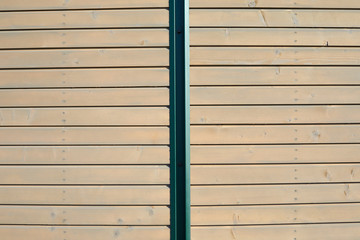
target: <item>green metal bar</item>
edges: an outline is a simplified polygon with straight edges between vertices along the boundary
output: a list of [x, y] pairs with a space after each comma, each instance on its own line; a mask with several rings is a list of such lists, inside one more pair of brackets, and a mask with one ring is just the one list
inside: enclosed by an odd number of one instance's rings
[[170, 21], [170, 182], [171, 221], [171, 240], [190, 240], [191, 237], [190, 232], [190, 123], [189, 72], [189, 5], [188, 0], [170, 0], [169, 5], [170, 15], [169, 13]]

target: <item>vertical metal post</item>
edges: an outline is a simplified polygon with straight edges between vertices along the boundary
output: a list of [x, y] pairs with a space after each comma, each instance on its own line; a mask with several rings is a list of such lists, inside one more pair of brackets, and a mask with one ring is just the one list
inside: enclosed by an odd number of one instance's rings
[[171, 240], [190, 240], [190, 146], [190, 125], [189, 70], [189, 0], [170, 0], [169, 5], [170, 15], [170, 180], [171, 194], [170, 198], [171, 204]]

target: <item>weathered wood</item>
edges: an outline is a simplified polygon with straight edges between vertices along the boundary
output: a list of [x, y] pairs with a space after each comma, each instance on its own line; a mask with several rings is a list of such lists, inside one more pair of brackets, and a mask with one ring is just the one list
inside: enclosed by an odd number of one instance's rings
[[169, 144], [169, 129], [166, 127], [2, 127], [0, 130], [0, 145], [23, 145], [27, 144], [36, 145], [49, 145], [53, 144], [60, 145], [77, 144], [75, 145], [98, 144]]
[[122, 125], [169, 125], [169, 112], [168, 108], [138, 107], [126, 107], [120, 108], [116, 107], [106, 108], [100, 107], [102, 108], [0, 108], [0, 126], [68, 126], [86, 126], [91, 125], [95, 126], [110, 125], [114, 126], [115, 125], [121, 126]]
[[0, 184], [24, 184], [28, 185], [39, 184], [58, 184], [62, 185], [71, 184], [122, 184], [169, 184], [169, 168], [166, 166], [1, 166], [0, 171], [1, 175]]
[[43, 146], [39, 147], [25, 146], [0, 146], [0, 164], [169, 164], [169, 147], [165, 146], [66, 146], [62, 147], [52, 146]]
[[147, 27], [168, 27], [169, 23], [169, 15], [168, 10], [162, 9], [153, 9], [149, 10], [106, 10], [84, 11], [45, 11], [23, 12], [0, 12], [0, 29], [55, 29], [78, 28], [113, 28], [132, 27], [136, 28]]
[[302, 65], [306, 66], [315, 65], [351, 65], [356, 66], [360, 65], [360, 48], [329, 48], [299, 47], [256, 47], [252, 48], [246, 47], [192, 47], [190, 50], [190, 63], [195, 66], [198, 65], [261, 65]]
[[57, 48], [80, 47], [84, 48], [89, 47], [137, 47], [160, 46], [165, 47], [169, 45], [169, 31], [165, 29], [112, 29], [110, 30], [65, 30], [31, 31], [4, 31], [0, 32], [0, 49], [4, 49], [11, 48], [9, 49], [19, 48], [23, 49], [28, 48]]
[[285, 9], [268, 10], [242, 9], [194, 9], [190, 11], [190, 26], [195, 27], [344, 27], [342, 28], [351, 27], [360, 27], [360, 15], [358, 10], [299, 10], [295, 9], [291, 10]]
[[0, 68], [8, 69], [13, 68], [45, 68], [68, 67], [115, 67], [124, 66], [122, 67], [138, 66], [142, 67], [147, 66], [168, 66], [169, 62], [169, 57], [168, 50], [164, 48], [147, 48], [145, 49], [133, 48], [119, 49], [85, 49], [63, 50], [18, 50], [8, 51], [6, 50], [0, 51]]
[[191, 167], [191, 180], [192, 184], [216, 185], [227, 184], [248, 184], [291, 183], [334, 183], [339, 182], [344, 183], [359, 182], [360, 178], [360, 164], [344, 164], [328, 165], [324, 164], [302, 165], [293, 165], [263, 165], [237, 166], [231, 165], [203, 166], [197, 165]]
[[191, 146], [191, 160], [192, 164], [236, 164], [285, 163], [342, 163], [359, 162], [360, 150], [360, 145], [356, 144], [338, 144], [324, 145], [319, 144], [315, 145], [272, 145], [222, 146]]

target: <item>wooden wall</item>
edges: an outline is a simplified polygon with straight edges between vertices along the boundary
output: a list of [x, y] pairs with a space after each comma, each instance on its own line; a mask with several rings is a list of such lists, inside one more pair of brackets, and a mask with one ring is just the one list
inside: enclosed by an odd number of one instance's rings
[[85, 0], [36, 0], [32, 1], [12, 0], [1, 0], [0, 5], [0, 212], [0, 240], [77, 240], [81, 239], [94, 240], [114, 239], [139, 240], [166, 240], [170, 239], [169, 188], [169, 76], [168, 29], [169, 23], [168, 0], [99, 1]]
[[360, 235], [360, 56], [360, 2], [356, 0], [296, 0], [190, 0], [191, 50], [191, 126], [192, 240], [290, 240], [357, 240]]

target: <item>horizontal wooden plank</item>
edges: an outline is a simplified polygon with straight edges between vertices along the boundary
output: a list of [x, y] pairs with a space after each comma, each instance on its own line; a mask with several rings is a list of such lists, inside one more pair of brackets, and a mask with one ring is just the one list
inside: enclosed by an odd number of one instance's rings
[[229, 205], [274, 204], [288, 204], [311, 203], [335, 203], [360, 202], [360, 184], [304, 184], [306, 185], [297, 184], [295, 185], [278, 185], [256, 186], [192, 186], [191, 191], [192, 205], [196, 206], [207, 205]]
[[291, 126], [288, 125], [284, 126], [275, 125], [271, 126], [254, 126], [250, 125], [246, 126], [193, 126], [191, 129], [191, 143], [194, 144], [275, 144], [290, 143], [294, 144], [303, 143], [360, 143], [360, 125], [313, 125]]
[[338, 144], [324, 145], [319, 144], [315, 145], [252, 145], [244, 146], [240, 145], [236, 146], [191, 146], [191, 160], [192, 164], [244, 164], [251, 163], [255, 164], [264, 163], [266, 164], [271, 163], [324, 163], [359, 162], [360, 150], [360, 145], [356, 144]]
[[190, 77], [191, 85], [195, 86], [198, 85], [351, 85], [360, 84], [360, 68], [354, 67], [190, 67]]
[[82, 145], [91, 144], [169, 144], [169, 129], [166, 127], [2, 127], [0, 130], [0, 145], [49, 145], [54, 144], [59, 145], [78, 144]]
[[221, 165], [214, 166], [200, 165], [192, 166], [191, 171], [191, 180], [192, 184], [212, 185], [231, 184], [268, 184], [272, 183], [277, 184], [282, 183], [320, 183], [343, 182], [359, 182], [360, 178], [360, 164], [346, 164], [328, 165], [324, 164], [302, 165], [295, 165], [251, 165], [247, 166]]
[[[0, 29], [55, 29], [78, 28], [113, 28], [132, 27], [136, 28], [147, 27], [168, 27], [169, 23], [169, 15], [168, 10], [162, 9], [154, 9], [150, 10], [107, 10], [85, 11], [45, 11], [23, 12], [0, 12]], [[47, 22], [43, 20], [47, 18]]]
[[127, 226], [105, 227], [94, 226], [88, 227], [70, 227], [48, 226], [0, 226], [0, 234], [3, 240], [23, 240], [25, 235], [27, 240], [47, 240], [82, 239], [95, 240], [114, 239], [139, 240], [170, 240], [170, 230], [168, 226], [160, 227], [131, 227]]
[[310, 123], [360, 123], [360, 106], [358, 105], [345, 106], [337, 105], [328, 105], [326, 106], [257, 106], [192, 106], [190, 110], [190, 119], [192, 124], [287, 124]]
[[360, 234], [360, 223], [353, 223], [351, 224], [324, 224], [308, 225], [310, 224], [302, 225], [268, 226], [251, 226], [217, 227], [193, 227], [191, 232], [193, 240], [201, 240], [205, 239], [210, 240], [219, 240], [217, 239], [228, 240], [240, 239], [245, 240], [283, 240], [294, 239], [319, 240], [356, 240]]
[[195, 8], [257, 8], [342, 8], [360, 8], [360, 3], [356, 0], [345, 0], [340, 2], [336, 0], [314, 0], [310, 1], [306, 0], [190, 0], [190, 7]]
[[190, 44], [194, 46], [216, 46], [220, 45], [231, 46], [360, 46], [360, 31], [357, 29], [305, 29], [301, 28], [297, 29], [283, 28], [285, 29], [277, 28], [269, 29], [271, 28], [192, 28], [190, 32]]
[[169, 225], [170, 215], [168, 207], [162, 206], [0, 206], [0, 224], [31, 224], [82, 225]]
[[33, 205], [41, 204], [64, 205], [169, 205], [170, 192], [168, 187], [164, 186], [80, 186], [0, 186], [0, 204], [28, 204]]
[[125, 107], [121, 108], [115, 107], [109, 108], [0, 108], [0, 126], [58, 126], [81, 126], [92, 125], [94, 126], [109, 125], [169, 125], [169, 112], [168, 108], [142, 107]]
[[166, 166], [1, 166], [0, 171], [1, 175], [0, 184], [24, 184], [28, 185], [35, 184], [58, 184], [62, 185], [71, 184], [140, 184], [169, 184], [169, 168]]
[[0, 164], [169, 164], [169, 147], [165, 146], [62, 146], [11, 146], [0, 146]]
[[160, 46], [165, 47], [169, 45], [169, 31], [165, 29], [113, 29], [109, 30], [70, 30], [28, 31], [0, 31], [0, 49], [31, 48], [62, 48], [83, 47], [81, 48], [90, 47], [129, 47]]
[[[280, 9], [272, 10], [239, 9], [238, 9], [194, 9], [190, 11], [190, 26], [195, 27], [345, 27], [360, 27], [360, 15], [358, 10], [289, 10], [288, 9], [284, 10]], [[325, 7], [328, 4], [324, 4]]]
[[22, 89], [0, 90], [0, 107], [27, 106], [144, 106], [148, 105], [165, 106], [169, 104], [169, 92], [168, 88], [131, 88], [105, 89], [94, 88], [90, 89]]
[[191, 212], [192, 225], [240, 225], [263, 224], [282, 224], [305, 223], [330, 223], [359, 222], [360, 218], [359, 214], [360, 208], [360, 204], [313, 204], [309, 205], [298, 205], [276, 206], [223, 206], [201, 207], [192, 207]]
[[0, 10], [27, 10], [64, 9], [90, 9], [113, 8], [139, 8], [162, 7], [168, 7], [168, 1], [164, 0], [136, 0], [128, 1], [106, 0], [102, 0], [101, 2], [89, 0], [74, 0], [70, 1], [56, 0], [52, 0], [51, 2], [44, 0], [35, 0], [31, 2], [24, 2], [21, 0], [15, 0], [11, 1], [4, 1], [0, 2]]
[[248, 87], [228, 87], [193, 87], [190, 89], [191, 93], [191, 104], [196, 105], [215, 105], [232, 104], [236, 105], [241, 104], [356, 104], [360, 103], [360, 87], [356, 86], [287, 86], [275, 87], [271, 86], [259, 87], [252, 86]]
[[325, 47], [321, 48], [309, 47], [255, 47], [251, 48], [247, 47], [192, 47], [190, 50], [190, 61], [191, 65], [242, 65], [303, 65], [307, 66], [312, 65], [351, 65], [356, 66], [360, 65], [360, 48], [329, 48]]
[[108, 87], [149, 86], [169, 86], [169, 70], [166, 68], [109, 68], [107, 69], [59, 69], [15, 70], [4, 70], [0, 71], [0, 88], [35, 88], [58, 87]]
[[131, 66], [168, 66], [169, 60], [169, 56], [168, 49], [162, 48], [148, 48], [144, 49], [134, 48], [129, 48], [125, 49], [85, 49], [63, 50], [15, 50], [11, 51], [5, 50], [0, 51], [0, 68], [6, 69], [15, 68], [35, 68], [76, 67], [117, 67], [122, 66], [126, 67]]

